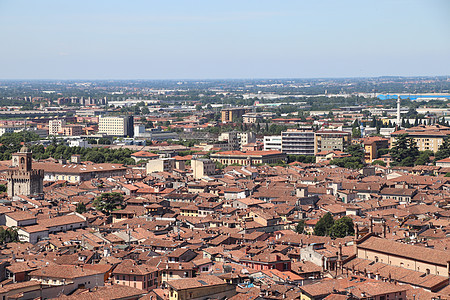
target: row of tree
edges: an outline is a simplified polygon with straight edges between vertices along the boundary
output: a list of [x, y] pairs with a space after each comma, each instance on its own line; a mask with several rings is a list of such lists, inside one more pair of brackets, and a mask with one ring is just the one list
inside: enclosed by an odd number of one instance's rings
[[86, 161], [91, 161], [95, 163], [112, 163], [131, 164], [135, 164], [135, 161], [131, 158], [132, 150], [124, 148], [118, 149], [114, 149], [98, 147], [89, 148], [75, 147], [71, 147], [67, 145], [53, 143], [45, 148], [43, 145], [36, 145], [31, 147], [33, 154], [33, 158], [38, 159], [46, 159], [51, 157], [57, 159], [64, 159], [69, 160], [72, 155], [76, 154], [81, 156], [81, 160]]

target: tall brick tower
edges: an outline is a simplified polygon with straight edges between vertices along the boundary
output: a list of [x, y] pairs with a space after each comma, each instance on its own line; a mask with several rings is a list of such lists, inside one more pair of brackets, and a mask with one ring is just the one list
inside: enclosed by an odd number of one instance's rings
[[8, 170], [7, 176], [8, 186], [8, 196], [11, 198], [17, 195], [22, 195], [26, 196], [43, 193], [43, 186], [44, 170], [32, 170], [32, 154], [30, 150], [25, 146], [23, 146], [18, 153], [14, 153], [12, 156], [12, 166], [15, 169]]

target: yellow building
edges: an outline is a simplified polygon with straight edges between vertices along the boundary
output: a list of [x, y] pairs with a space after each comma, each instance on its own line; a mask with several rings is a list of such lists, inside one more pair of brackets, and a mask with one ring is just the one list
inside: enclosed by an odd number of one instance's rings
[[196, 205], [192, 204], [184, 207], [182, 207], [180, 209], [180, 214], [183, 216], [187, 216], [198, 217], [198, 207]]
[[212, 275], [204, 275], [194, 278], [189, 278], [167, 281], [166, 283], [169, 289], [169, 300], [185, 300], [189, 299], [193, 300], [208, 299], [226, 299], [230, 298], [236, 294], [236, 288], [234, 285], [228, 284], [223, 280], [216, 276]]
[[221, 119], [222, 123], [226, 123], [233, 122], [238, 118], [242, 117], [245, 113], [245, 109], [241, 108], [230, 108], [226, 109], [223, 109], [221, 112]]
[[237, 164], [240, 165], [265, 164], [277, 163], [286, 159], [286, 155], [280, 151], [274, 150], [270, 150], [268, 151], [249, 151], [245, 152], [237, 151], [228, 151], [215, 153], [210, 155], [211, 160], [220, 162], [225, 165]]
[[450, 128], [445, 126], [439, 125], [420, 125], [415, 127], [410, 128], [396, 131], [391, 134], [391, 146], [394, 145], [396, 140], [399, 135], [406, 134], [413, 139], [416, 143], [419, 151], [423, 151], [430, 150], [436, 153], [442, 144], [445, 137], [450, 136]]
[[378, 151], [379, 149], [388, 148], [389, 146], [389, 140], [386, 138], [379, 137], [375, 136], [376, 137], [368, 137], [363, 139], [362, 142], [364, 146], [365, 157], [365, 161], [366, 163], [370, 163], [377, 158], [378, 158]]

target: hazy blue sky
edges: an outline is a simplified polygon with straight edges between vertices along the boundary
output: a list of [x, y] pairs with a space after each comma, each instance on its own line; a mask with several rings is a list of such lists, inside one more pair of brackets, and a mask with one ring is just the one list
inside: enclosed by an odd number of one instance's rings
[[0, 78], [7, 79], [149, 79], [236, 78], [348, 77], [391, 75], [450, 75], [450, 0], [292, 0], [239, 0], [176, 1], [168, 0], [151, 1], [77, 0], [29, 0], [0, 0]]

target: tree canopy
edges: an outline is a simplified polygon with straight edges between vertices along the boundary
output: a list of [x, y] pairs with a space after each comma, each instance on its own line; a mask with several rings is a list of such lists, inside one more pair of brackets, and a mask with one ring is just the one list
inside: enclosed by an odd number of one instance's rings
[[329, 232], [331, 227], [333, 226], [334, 222], [333, 216], [328, 211], [316, 224], [314, 230], [314, 235], [321, 236], [328, 236], [330, 232]]
[[76, 212], [81, 214], [86, 212], [87, 210], [86, 206], [83, 202], [79, 202], [76, 207]]
[[355, 138], [361, 138], [361, 129], [358, 127], [353, 127], [352, 132], [352, 137]]
[[334, 221], [333, 216], [328, 212], [318, 221], [314, 229], [314, 234], [320, 236], [329, 236], [335, 238], [340, 238], [351, 235], [354, 235], [354, 226], [353, 221], [350, 217], [346, 216]]
[[18, 231], [16, 227], [10, 227], [5, 229], [2, 227], [0, 227], [0, 244], [3, 244], [11, 242], [18, 242], [19, 240], [19, 236]]
[[415, 141], [406, 134], [402, 134], [397, 137], [395, 142], [393, 146], [390, 151], [390, 153], [393, 159], [393, 165], [404, 166], [414, 166], [415, 162], [417, 159], [420, 153], [418, 149]]
[[117, 163], [134, 165], [135, 161], [131, 158], [132, 150], [124, 148], [118, 149], [114, 149], [98, 147], [89, 148], [73, 147], [61, 144], [54, 143], [46, 147], [42, 145], [36, 145], [31, 147], [33, 154], [33, 158], [38, 159], [46, 159], [50, 157], [57, 159], [64, 159], [69, 160], [72, 155], [77, 154], [81, 156], [81, 160], [86, 161], [91, 161], [95, 163]]
[[338, 238], [342, 238], [350, 235], [354, 235], [354, 226], [353, 221], [350, 217], [346, 216], [343, 217], [335, 221], [333, 225], [331, 226], [329, 230], [329, 234], [331, 237]]
[[450, 139], [447, 137], [445, 137], [442, 144], [441, 145], [435, 155], [435, 159], [438, 160], [444, 159], [450, 157]]
[[300, 234], [304, 232], [305, 225], [305, 221], [303, 220], [304, 219], [300, 220], [296, 226], [295, 231]]
[[103, 212], [103, 213], [110, 214], [110, 212], [119, 207], [122, 207], [124, 198], [122, 194], [116, 192], [112, 192], [110, 193], [103, 193], [95, 199], [93, 203], [96, 209], [97, 209]]
[[350, 157], [346, 157], [342, 158], [334, 159], [330, 162], [330, 164], [339, 166], [340, 167], [354, 169], [359, 169], [363, 167], [363, 162], [364, 152], [361, 146], [362, 145], [351, 145], [347, 147], [346, 152], [351, 155]]

